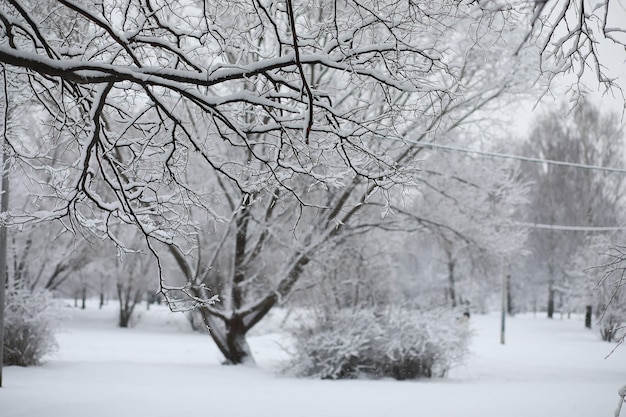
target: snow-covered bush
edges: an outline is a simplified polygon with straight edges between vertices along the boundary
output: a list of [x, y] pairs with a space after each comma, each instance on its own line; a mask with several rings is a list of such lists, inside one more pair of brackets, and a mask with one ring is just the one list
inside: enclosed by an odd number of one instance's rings
[[56, 304], [49, 291], [38, 289], [31, 291], [20, 286], [10, 286], [6, 289], [5, 300], [4, 348], [3, 360], [5, 365], [32, 366], [40, 363], [44, 355], [51, 353], [57, 348], [55, 333], [59, 315], [56, 309]]
[[401, 380], [423, 377], [444, 376], [451, 367], [461, 361], [467, 353], [470, 333], [466, 323], [459, 320], [457, 315], [450, 311], [443, 310], [429, 311], [415, 311], [403, 309], [391, 309], [382, 311], [370, 309], [340, 310], [329, 316], [321, 317], [313, 323], [304, 325], [294, 331], [295, 342], [293, 356], [287, 371], [298, 376], [307, 376], [326, 379], [356, 378], [360, 376], [379, 377], [390, 377]]

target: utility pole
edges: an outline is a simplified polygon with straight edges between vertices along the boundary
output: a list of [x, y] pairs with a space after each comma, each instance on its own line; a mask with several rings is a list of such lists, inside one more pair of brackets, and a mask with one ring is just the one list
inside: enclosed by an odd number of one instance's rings
[[[7, 270], [7, 229], [4, 221], [0, 221], [0, 388], [2, 388], [2, 376], [4, 348], [4, 320], [5, 298], [5, 293]], [[4, 135], [2, 143], [2, 154], [0, 160], [0, 169], [2, 169], [2, 174], [0, 204], [0, 214], [4, 214], [8, 212], [9, 196], [9, 185], [8, 170], [6, 166], [6, 154], [7, 148], [6, 135]]]
[[505, 339], [506, 317], [507, 312], [508, 292], [508, 284], [509, 276], [507, 272], [502, 275], [502, 298], [501, 305], [502, 303], [501, 316], [500, 343], [503, 345], [505, 344]]

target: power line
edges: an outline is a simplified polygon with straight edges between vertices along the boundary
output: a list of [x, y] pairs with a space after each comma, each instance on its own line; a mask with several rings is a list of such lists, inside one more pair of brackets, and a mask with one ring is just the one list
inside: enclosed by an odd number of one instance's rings
[[497, 158], [518, 160], [527, 162], [547, 164], [568, 167], [592, 170], [596, 170], [626, 174], [626, 169], [600, 166], [578, 163], [536, 158], [517, 155], [475, 150], [468, 149], [454, 146], [444, 145], [418, 141], [404, 140], [413, 145], [435, 150], [439, 149], [491, 157]]
[[[439, 149], [491, 157], [497, 158], [518, 160], [527, 162], [538, 163], [592, 170], [598, 170], [602, 171], [626, 174], [626, 169], [616, 168], [570, 162], [528, 157], [518, 155], [484, 151], [472, 150], [460, 147], [408, 140], [412, 145], [428, 148], [435, 150]], [[523, 227], [548, 230], [567, 231], [594, 232], [611, 232], [615, 231], [626, 230], [626, 226], [611, 226], [605, 227], [583, 226], [575, 226], [537, 223], [515, 222], [512, 225]]]
[[568, 231], [595, 232], [608, 232], [615, 231], [626, 230], [626, 226], [611, 226], [605, 227], [583, 226], [573, 226], [563, 225], [547, 224], [535, 223], [517, 222], [513, 222], [512, 225], [530, 228], [543, 229], [549, 230]]

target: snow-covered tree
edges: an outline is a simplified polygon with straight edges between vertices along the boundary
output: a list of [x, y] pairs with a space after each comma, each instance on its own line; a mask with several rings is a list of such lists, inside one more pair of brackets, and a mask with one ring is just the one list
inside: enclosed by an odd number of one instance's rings
[[[0, 6], [0, 58], [4, 80], [5, 112], [28, 99], [41, 134], [36, 141], [8, 137], [8, 147], [14, 168], [49, 177], [31, 190], [41, 205], [12, 210], [8, 225], [64, 218], [70, 226], [112, 240], [125, 251], [130, 243], [115, 233], [121, 223], [137, 227], [158, 264], [162, 292], [173, 302], [182, 294], [201, 311], [214, 339], [230, 363], [241, 363], [251, 358], [244, 335], [274, 306], [289, 295], [318, 249], [341, 234], [381, 226], [380, 213], [394, 213], [393, 189], [415, 185], [424, 145], [442, 138], [513, 89], [527, 89], [528, 67], [519, 66], [532, 52], [523, 36], [544, 22], [530, 4], [482, 2], [330, 1], [212, 0], [108, 0], [95, 2], [76, 0], [10, 1]], [[385, 217], [386, 228], [404, 226], [407, 217], [423, 227], [427, 220], [417, 216]], [[210, 305], [205, 282], [215, 284], [224, 302]], [[179, 288], [167, 280], [173, 262], [184, 275]]]
[[607, 0], [549, 0], [533, 3], [532, 28], [528, 35], [530, 43], [538, 46], [541, 52], [540, 63], [543, 73], [553, 80], [564, 74], [569, 75], [569, 86], [579, 98], [589, 91], [589, 81], [595, 79], [598, 85], [609, 91], [618, 91], [623, 96], [623, 80], [618, 80], [613, 62], [623, 62], [626, 57], [626, 27], [623, 21], [623, 5]]
[[[365, 309], [404, 303], [396, 289], [395, 268], [394, 255], [402, 243], [399, 238], [404, 232], [392, 232], [374, 228], [364, 233], [348, 234], [325, 245], [311, 261], [311, 268], [307, 269], [305, 278], [298, 283], [290, 300], [289, 306], [303, 306], [308, 309], [325, 311], [330, 316], [335, 312], [344, 309], [352, 310]], [[407, 229], [411, 225], [407, 222]]]
[[[526, 231], [512, 223], [511, 217], [515, 210], [526, 203], [526, 185], [520, 181], [518, 174], [518, 164], [512, 161], [488, 159], [444, 152], [433, 156], [433, 161], [425, 161], [425, 169], [431, 169], [432, 178], [425, 181], [423, 199], [430, 209], [434, 221], [447, 227], [432, 230], [433, 235], [437, 237], [443, 256], [447, 278], [447, 293], [450, 304], [454, 307], [462, 301], [469, 302], [472, 297], [471, 286], [480, 286], [481, 279], [465, 279], [465, 287], [469, 286], [464, 295], [457, 287], [463, 276], [457, 276], [458, 272], [481, 277], [484, 284], [498, 285], [512, 258], [521, 255], [526, 239]], [[483, 300], [474, 300], [481, 306]]]
[[[17, 104], [11, 101], [16, 89], [36, 104], [43, 123], [41, 142], [28, 142], [17, 138], [8, 142], [15, 163], [49, 173], [52, 180], [36, 191], [41, 200], [53, 200], [50, 209], [13, 212], [12, 223], [71, 216], [77, 223], [105, 236], [114, 222], [134, 223], [151, 239], [169, 242], [188, 218], [189, 206], [201, 207], [213, 214], [211, 199], [185, 176], [190, 159], [246, 194], [277, 188], [291, 193], [294, 176], [334, 187], [345, 176], [365, 177], [378, 185], [404, 181], [413, 153], [404, 141], [406, 131], [434, 131], [443, 118], [461, 118], [450, 111], [472, 99], [475, 107], [521, 77], [511, 69], [514, 58], [485, 60], [484, 49], [503, 35], [514, 44], [522, 36], [507, 38], [520, 19], [519, 10], [493, 10], [489, 5], [445, 3], [418, 4], [396, 1], [383, 5], [376, 2], [335, 2], [191, 1], [146, 2], [114, 0], [95, 3], [70, 0], [47, 0], [35, 3], [16, 0], [3, 5], [0, 14], [4, 35], [0, 50], [3, 73], [16, 82], [6, 84], [7, 109]], [[484, 75], [493, 81], [496, 68], [499, 80], [487, 90]], [[396, 141], [395, 156], [389, 154], [389, 141]], [[300, 203], [318, 205], [298, 193]]]
[[[526, 273], [540, 277], [547, 286], [547, 316], [552, 318], [557, 300], [555, 295], [566, 296], [565, 287], [571, 278], [570, 273], [575, 262], [576, 253], [582, 248], [589, 233], [584, 231], [585, 227], [615, 227], [622, 223], [624, 180], [623, 175], [600, 170], [544, 164], [540, 165], [525, 165], [524, 172], [527, 179], [533, 183], [530, 195], [531, 202], [526, 213], [526, 221], [538, 225], [530, 230], [529, 249], [532, 253], [528, 258]], [[526, 152], [550, 160], [573, 162], [594, 166], [613, 167], [624, 167], [623, 144], [624, 133], [617, 115], [605, 114], [588, 102], [583, 102], [570, 113], [563, 109], [547, 113], [539, 118], [529, 135]]]
[[126, 254], [120, 257], [111, 257], [115, 261], [115, 266], [112, 270], [114, 275], [116, 293], [119, 305], [119, 319], [118, 323], [120, 327], [129, 327], [132, 323], [136, 306], [151, 292], [156, 294], [157, 280], [158, 275], [154, 264], [148, 254], [144, 253], [136, 253]]
[[[238, 363], [249, 359], [250, 354], [244, 336], [270, 309], [286, 300], [300, 279], [306, 276], [306, 265], [324, 262], [319, 256], [326, 247], [335, 245], [347, 236], [358, 235], [365, 237], [370, 229], [393, 231], [407, 230], [433, 230], [446, 227], [445, 223], [436, 223], [429, 219], [430, 212], [414, 213], [407, 209], [406, 200], [397, 195], [394, 186], [399, 179], [349, 176], [345, 183], [329, 184], [294, 176], [290, 181], [290, 191], [280, 188], [244, 193], [238, 188], [218, 180], [211, 190], [206, 182], [207, 193], [215, 196], [212, 212], [221, 214], [226, 221], [211, 228], [194, 232], [200, 239], [185, 248], [182, 243], [168, 247], [188, 282], [179, 291], [199, 301], [217, 293], [223, 301], [214, 305], [196, 304], [215, 341], [229, 360]], [[467, 117], [489, 101], [475, 102], [472, 97], [445, 113], [424, 117], [423, 121], [439, 131], [451, 131], [458, 127], [457, 117]], [[392, 141], [375, 145], [380, 149], [386, 148], [390, 166], [414, 160], [425, 152], [420, 143], [399, 148]], [[413, 187], [420, 175], [411, 168], [403, 171], [404, 190]], [[430, 129], [420, 132], [421, 139], [436, 139]], [[316, 170], [321, 173], [327, 168], [320, 165]], [[212, 288], [212, 293], [205, 292], [204, 288]], [[305, 196], [305, 203], [297, 196]]]
[[[439, 149], [424, 155], [421, 174], [407, 210], [430, 221], [426, 229], [404, 236], [402, 248], [394, 256], [399, 275], [413, 278], [402, 284], [411, 295], [412, 300], [423, 306], [429, 303], [454, 307], [462, 305], [481, 311], [487, 310], [486, 301], [500, 284], [511, 260], [523, 253], [527, 232], [512, 222], [512, 214], [526, 203], [526, 185], [520, 180], [518, 163], [511, 160], [494, 159], [472, 154]], [[453, 139], [453, 147], [462, 148], [472, 147], [480, 151], [472, 136], [465, 132]], [[489, 140], [492, 151], [497, 140]]]

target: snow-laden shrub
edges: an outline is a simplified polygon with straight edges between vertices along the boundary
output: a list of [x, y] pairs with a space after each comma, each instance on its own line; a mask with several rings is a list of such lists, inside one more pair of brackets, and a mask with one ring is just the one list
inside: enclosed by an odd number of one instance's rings
[[462, 361], [468, 350], [469, 337], [470, 333], [467, 324], [458, 319], [458, 315], [450, 311], [439, 310], [426, 312], [397, 309], [378, 311], [370, 309], [354, 310], [341, 310], [330, 316], [321, 317], [313, 323], [302, 326], [294, 331], [295, 342], [293, 356], [287, 371], [295, 375], [329, 379], [354, 378], [361, 376], [378, 377], [390, 377], [401, 380], [423, 377], [444, 376], [452, 366]]
[[36, 290], [32, 291], [18, 286], [10, 286], [6, 289], [5, 300], [5, 311], [3, 360], [5, 365], [32, 366], [40, 363], [44, 355], [51, 353], [57, 348], [55, 333], [58, 320], [58, 310], [50, 292], [45, 290]]

